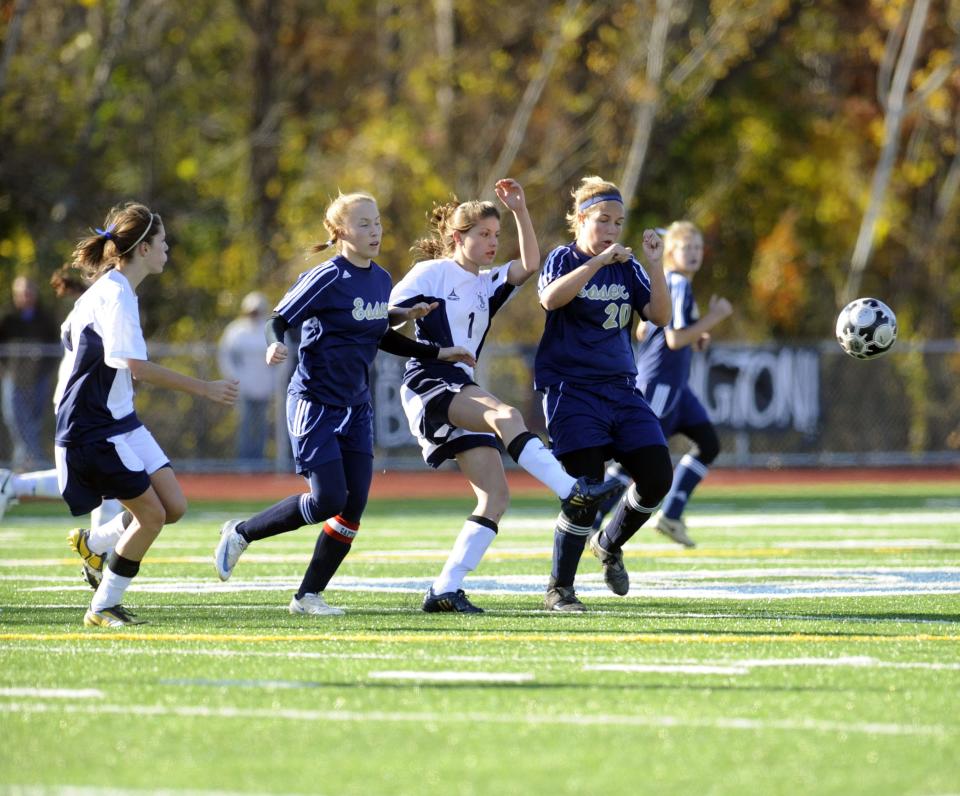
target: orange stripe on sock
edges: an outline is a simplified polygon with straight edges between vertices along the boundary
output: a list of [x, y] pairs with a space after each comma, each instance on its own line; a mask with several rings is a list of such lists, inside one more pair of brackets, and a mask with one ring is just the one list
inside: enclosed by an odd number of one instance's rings
[[[333, 538], [346, 544], [352, 544], [353, 541], [359, 528], [359, 523], [348, 522], [338, 515], [325, 523], [323, 527], [324, 532]], [[343, 530], [350, 531], [349, 535], [342, 533]]]

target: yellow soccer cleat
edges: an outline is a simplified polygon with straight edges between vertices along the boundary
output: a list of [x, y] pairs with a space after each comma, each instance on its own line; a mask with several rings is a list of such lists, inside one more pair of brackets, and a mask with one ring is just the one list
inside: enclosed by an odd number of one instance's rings
[[104, 561], [104, 556], [93, 552], [88, 546], [89, 531], [81, 528], [74, 528], [68, 533], [67, 540], [70, 548], [80, 556], [83, 561], [82, 577], [96, 591], [102, 579], [102, 573]]

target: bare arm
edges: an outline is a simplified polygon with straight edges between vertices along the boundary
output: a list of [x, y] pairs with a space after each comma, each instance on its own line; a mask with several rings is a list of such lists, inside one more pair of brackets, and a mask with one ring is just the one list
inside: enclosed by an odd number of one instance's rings
[[522, 187], [517, 181], [510, 179], [501, 179], [496, 183], [495, 192], [506, 207], [513, 213], [517, 228], [520, 251], [520, 260], [512, 262], [507, 277], [509, 283], [516, 286], [521, 285], [540, 270], [540, 251]]
[[208, 399], [215, 402], [230, 405], [234, 404], [238, 395], [237, 382], [233, 380], [224, 380], [206, 381], [186, 375], [146, 360], [128, 359], [126, 361], [132, 376], [137, 381], [183, 392]]
[[591, 278], [603, 267], [611, 263], [629, 259], [632, 250], [619, 244], [612, 244], [611, 246], [572, 271], [552, 281], [540, 294], [540, 304], [547, 310], [556, 310], [571, 302]]
[[650, 301], [643, 307], [643, 315], [657, 326], [664, 327], [668, 325], [672, 316], [672, 309], [670, 295], [662, 265], [663, 244], [660, 238], [654, 230], [648, 229], [643, 232], [643, 248], [645, 257], [649, 265], [648, 274], [651, 284], [651, 294]]
[[679, 329], [665, 329], [665, 337], [668, 347], [673, 351], [687, 346], [696, 344], [715, 326], [732, 314], [732, 306], [728, 300], [713, 295], [711, 298], [708, 312], [700, 319], [690, 326]]

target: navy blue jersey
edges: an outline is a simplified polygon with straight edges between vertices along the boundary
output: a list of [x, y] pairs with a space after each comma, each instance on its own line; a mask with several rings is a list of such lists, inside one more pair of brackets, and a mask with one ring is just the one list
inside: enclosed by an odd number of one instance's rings
[[379, 341], [388, 329], [388, 301], [392, 283], [389, 274], [374, 262], [367, 268], [360, 268], [338, 255], [301, 275], [274, 310], [292, 327], [301, 327], [298, 365], [287, 392], [321, 403], [337, 406], [352, 406], [371, 401], [369, 371], [376, 355]]
[[77, 446], [99, 441], [136, 429], [141, 425], [134, 410], [134, 394], [128, 359], [147, 360], [147, 351], [140, 325], [138, 299], [128, 280], [120, 271], [110, 270], [98, 279], [77, 301], [61, 329], [65, 353], [56, 390], [56, 445], [64, 447]]
[[[651, 299], [650, 280], [640, 263], [631, 256], [630, 261], [613, 263], [600, 268], [572, 301], [559, 309], [547, 311], [544, 330], [535, 359], [535, 389], [540, 390], [564, 382], [588, 385], [624, 378], [632, 380], [637, 376], [630, 331], [633, 312], [641, 312]], [[589, 261], [592, 257], [577, 250], [573, 243], [553, 249], [547, 257], [538, 282], [538, 290], [541, 294], [550, 283]]]
[[[399, 281], [392, 291], [390, 300], [391, 306], [409, 307], [421, 302], [437, 302], [440, 306], [415, 322], [417, 341], [442, 347], [461, 346], [468, 350], [478, 359], [493, 317], [516, 292], [516, 286], [510, 284], [507, 279], [511, 262], [474, 274], [462, 267], [454, 259], [437, 259], [419, 262]], [[433, 360], [423, 361], [413, 358], [408, 361], [405, 381], [424, 370], [439, 377], [447, 376], [459, 380], [456, 369], [463, 370], [472, 380], [473, 368], [463, 363], [450, 363]]]
[[[686, 385], [689, 379], [693, 348], [688, 345], [674, 351], [667, 346], [663, 328], [647, 329], [647, 335], [640, 344], [637, 355], [638, 386], [645, 391], [648, 384], [665, 384], [676, 390]], [[699, 319], [699, 312], [693, 296], [692, 285], [688, 278], [676, 271], [670, 271], [665, 274], [671, 299], [672, 315], [668, 328], [679, 330], [690, 326]]]

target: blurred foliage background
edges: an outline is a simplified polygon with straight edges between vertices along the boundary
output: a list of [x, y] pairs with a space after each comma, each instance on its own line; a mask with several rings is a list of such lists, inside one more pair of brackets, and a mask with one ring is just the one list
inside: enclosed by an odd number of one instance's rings
[[[587, 173], [619, 181], [632, 201], [626, 242], [638, 250], [641, 230], [686, 217], [704, 229], [707, 259], [697, 293], [727, 295], [738, 311], [718, 336], [743, 340], [820, 340], [831, 337], [836, 312], [851, 292], [881, 297], [898, 311], [902, 338], [952, 338], [960, 315], [960, 201], [960, 0], [712, 0], [593, 2], [534, 0], [0, 0], [0, 282], [24, 272], [43, 280], [67, 258], [77, 237], [101, 222], [111, 204], [137, 198], [163, 214], [173, 246], [168, 273], [145, 288], [141, 299], [147, 334], [172, 341], [215, 340], [247, 290], [259, 288], [276, 300], [307, 263], [302, 252], [323, 235], [322, 210], [338, 190], [368, 190], [378, 197], [387, 235], [380, 262], [398, 278], [410, 265], [409, 245], [426, 231], [426, 212], [449, 195], [491, 197], [495, 178], [510, 175], [524, 184], [543, 252], [568, 239], [564, 219], [573, 186]], [[536, 342], [543, 320], [529, 286], [494, 329], [501, 340]], [[870, 243], [861, 274], [850, 270], [858, 235]], [[516, 251], [514, 229], [506, 218], [502, 260]]]

